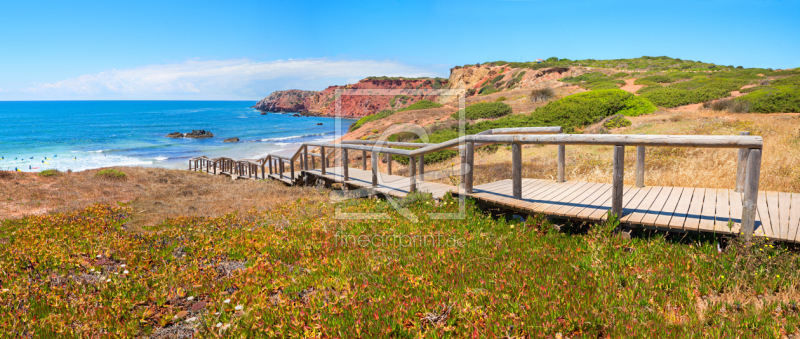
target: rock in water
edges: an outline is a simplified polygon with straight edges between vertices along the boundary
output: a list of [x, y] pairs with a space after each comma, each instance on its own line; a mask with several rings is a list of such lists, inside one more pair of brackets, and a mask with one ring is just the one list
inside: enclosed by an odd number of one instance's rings
[[323, 123], [317, 123], [317, 125], [323, 125]]
[[296, 113], [291, 116], [295, 117], [300, 117], [301, 115]]
[[229, 138], [224, 140], [223, 142], [238, 142], [241, 140], [237, 137], [232, 137], [234, 138]]
[[209, 131], [201, 130], [193, 130], [193, 131], [184, 135], [184, 137], [189, 138], [212, 138], [213, 134]]
[[174, 132], [167, 135], [166, 136], [166, 137], [171, 138], [181, 138], [185, 136], [182, 133], [178, 132]]

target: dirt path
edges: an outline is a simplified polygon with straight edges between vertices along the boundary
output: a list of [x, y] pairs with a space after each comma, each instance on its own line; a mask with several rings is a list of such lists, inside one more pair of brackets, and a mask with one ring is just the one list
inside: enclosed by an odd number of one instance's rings
[[621, 89], [637, 95], [639, 94], [634, 93], [643, 87], [643, 85], [634, 85], [635, 79], [627, 79], [625, 80], [626, 84], [625, 85], [621, 87]]

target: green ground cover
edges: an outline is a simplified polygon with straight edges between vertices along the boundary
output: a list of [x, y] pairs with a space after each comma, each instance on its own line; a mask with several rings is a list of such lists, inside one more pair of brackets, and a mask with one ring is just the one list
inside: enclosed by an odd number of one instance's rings
[[670, 108], [689, 104], [700, 103], [716, 99], [730, 96], [731, 91], [737, 90], [748, 82], [745, 80], [737, 79], [715, 78], [697, 78], [689, 81], [674, 83], [664, 87], [658, 86], [649, 86], [641, 88], [637, 93], [657, 106]]
[[624, 85], [626, 82], [615, 77], [605, 75], [604, 73], [595, 72], [593, 73], [588, 73], [575, 77], [564, 77], [559, 81], [575, 84], [589, 90], [610, 89], [618, 89], [620, 85]]
[[280, 205], [270, 211], [233, 214], [217, 218], [181, 217], [138, 232], [125, 229], [130, 208], [97, 205], [78, 212], [35, 216], [0, 223], [0, 321], [8, 337], [139, 337], [198, 331], [198, 337], [367, 337], [440, 338], [563, 337], [567, 338], [644, 337], [654, 338], [693, 337], [767, 338], [798, 334], [798, 306], [793, 297], [800, 286], [799, 255], [781, 246], [761, 241], [747, 248], [737, 240], [729, 241], [711, 236], [668, 236], [646, 233], [626, 240], [611, 233], [615, 223], [584, 228], [567, 224], [557, 233], [543, 217], [520, 220], [493, 217], [468, 204], [464, 220], [433, 219], [425, 213], [456, 213], [459, 205], [450, 197], [438, 202], [419, 196], [400, 202], [420, 219], [416, 224], [398, 214], [386, 200], [368, 199], [338, 203], [341, 213], [388, 213], [389, 220], [336, 220], [333, 203], [306, 204], [303, 200]]

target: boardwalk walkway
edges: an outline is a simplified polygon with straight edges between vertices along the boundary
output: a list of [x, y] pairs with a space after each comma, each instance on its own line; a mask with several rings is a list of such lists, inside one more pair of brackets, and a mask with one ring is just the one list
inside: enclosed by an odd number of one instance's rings
[[[279, 180], [289, 185], [308, 184], [322, 180], [328, 183], [341, 183], [349, 188], [368, 189], [381, 194], [402, 197], [414, 191], [430, 192], [437, 199], [448, 193], [474, 198], [479, 202], [516, 211], [523, 214], [542, 214], [576, 221], [599, 222], [604, 221], [610, 211], [619, 216], [622, 224], [662, 230], [705, 232], [762, 236], [789, 242], [800, 242], [800, 194], [758, 191], [763, 142], [761, 137], [744, 135], [734, 136], [602, 135], [563, 135], [560, 127], [530, 127], [492, 130], [436, 144], [427, 144], [374, 141], [348, 141], [340, 143], [305, 143], [297, 149], [272, 154], [262, 159], [236, 161], [228, 158], [210, 159], [201, 157], [190, 160], [190, 169], [216, 174], [226, 174], [235, 178]], [[736, 189], [646, 186], [644, 182], [645, 147], [702, 147], [739, 149]], [[565, 145], [613, 145], [613, 175], [611, 184], [570, 181], [565, 178]], [[489, 144], [510, 144], [512, 148], [512, 178], [473, 186], [473, 148]], [[558, 145], [558, 159], [557, 180], [522, 178], [522, 148], [524, 144], [545, 144]], [[430, 174], [424, 174], [424, 155], [445, 149], [459, 149], [461, 160], [459, 187], [430, 181]], [[624, 149], [628, 145], [637, 149], [636, 186], [623, 185], [624, 171]], [[387, 161], [387, 173], [378, 172], [380, 157], [391, 156], [409, 157], [408, 177], [391, 174], [391, 160]], [[350, 155], [361, 153], [359, 168], [354, 167]], [[330, 167], [332, 158], [337, 166]]]

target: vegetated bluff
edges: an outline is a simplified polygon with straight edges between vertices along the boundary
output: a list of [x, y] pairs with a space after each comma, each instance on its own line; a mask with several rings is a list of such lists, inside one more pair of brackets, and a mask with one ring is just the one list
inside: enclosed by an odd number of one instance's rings
[[[354, 90], [341, 97], [341, 116], [346, 117], [362, 117], [373, 114], [385, 109], [396, 110], [403, 108], [423, 99], [441, 103], [451, 102], [457, 99], [454, 95], [438, 95], [434, 90], [440, 89], [463, 88], [467, 90], [467, 96], [508, 89], [523, 89], [545, 87], [558, 79], [568, 75], [574, 75], [572, 68], [559, 67], [534, 70], [513, 68], [505, 65], [497, 66], [491, 63], [481, 65], [459, 66], [451, 69], [449, 79], [435, 78], [406, 78], [372, 77], [361, 80], [357, 83], [343, 86], [331, 86], [322, 91], [287, 90], [274, 92], [260, 101], [253, 107], [264, 112], [302, 112], [308, 115], [329, 116], [336, 116], [335, 94], [337, 90]], [[401, 95], [379, 95], [378, 91], [371, 90], [403, 90]]]

